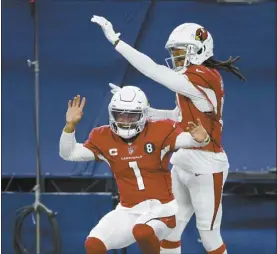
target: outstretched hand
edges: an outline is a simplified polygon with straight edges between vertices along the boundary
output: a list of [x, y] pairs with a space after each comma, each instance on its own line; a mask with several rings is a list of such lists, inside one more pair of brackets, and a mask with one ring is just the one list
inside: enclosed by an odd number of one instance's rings
[[82, 101], [80, 95], [76, 95], [73, 100], [69, 100], [68, 103], [68, 109], [66, 113], [66, 123], [75, 126], [81, 119], [83, 115], [83, 109], [85, 105], [86, 101], [85, 97], [82, 98]]
[[121, 34], [119, 33], [115, 33], [114, 28], [113, 30], [113, 25], [107, 19], [103, 17], [94, 15], [91, 19], [91, 22], [98, 24], [102, 29], [106, 37], [113, 45], [118, 41]]
[[187, 129], [189, 133], [190, 131], [191, 136], [193, 137], [195, 141], [202, 143], [203, 142], [208, 142], [209, 140], [209, 136], [206, 130], [202, 125], [201, 121], [198, 117], [197, 122], [197, 124], [196, 124], [193, 122], [188, 122], [189, 127], [188, 125]]

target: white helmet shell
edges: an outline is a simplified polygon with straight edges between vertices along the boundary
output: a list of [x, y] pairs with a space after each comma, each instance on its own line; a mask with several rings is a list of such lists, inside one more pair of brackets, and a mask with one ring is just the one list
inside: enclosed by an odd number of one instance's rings
[[172, 55], [171, 50], [173, 48], [184, 49], [186, 52], [184, 66], [185, 67], [191, 64], [200, 65], [209, 58], [213, 56], [213, 39], [210, 33], [206, 29], [199, 25], [194, 23], [184, 23], [175, 28], [170, 35], [166, 43], [165, 47], [170, 53], [171, 57], [166, 59], [166, 63], [168, 64], [168, 60], [171, 60], [174, 69], [177, 70], [175, 63], [175, 57]]
[[[125, 86], [114, 94], [110, 102], [108, 107], [109, 113], [109, 122], [111, 130], [116, 134], [125, 139], [129, 139], [135, 136], [139, 133], [144, 129], [147, 118], [147, 113], [149, 106], [147, 98], [144, 92], [140, 88], [133, 86]], [[123, 114], [133, 116], [137, 115], [137, 119], [134, 121], [126, 123], [127, 122], [118, 122], [116, 115]]]

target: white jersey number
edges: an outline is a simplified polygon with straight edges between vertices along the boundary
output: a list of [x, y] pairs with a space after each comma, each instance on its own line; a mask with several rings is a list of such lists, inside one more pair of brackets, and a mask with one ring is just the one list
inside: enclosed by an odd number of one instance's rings
[[129, 167], [133, 169], [135, 175], [137, 180], [138, 188], [140, 190], [144, 190], [145, 188], [142, 176], [140, 170], [136, 161], [131, 161], [133, 162], [129, 162]]

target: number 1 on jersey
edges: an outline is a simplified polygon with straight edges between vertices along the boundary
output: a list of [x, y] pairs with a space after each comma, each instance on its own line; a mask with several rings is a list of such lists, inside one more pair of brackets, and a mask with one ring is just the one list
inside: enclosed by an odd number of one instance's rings
[[142, 176], [140, 170], [136, 161], [131, 161], [133, 162], [129, 162], [129, 167], [132, 168], [136, 177], [139, 190], [144, 190], [145, 188]]

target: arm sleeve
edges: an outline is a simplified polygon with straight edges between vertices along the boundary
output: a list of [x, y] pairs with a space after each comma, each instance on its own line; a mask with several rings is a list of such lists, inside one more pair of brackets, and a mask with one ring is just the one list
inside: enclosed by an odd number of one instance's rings
[[210, 139], [207, 140], [207, 142], [204, 142], [200, 143], [194, 140], [190, 133], [188, 132], [182, 132], [177, 136], [175, 145], [175, 149], [184, 148], [201, 147], [206, 146], [210, 141]]
[[101, 150], [97, 144], [101, 143], [101, 138], [99, 141], [99, 135], [96, 134], [98, 133], [94, 128], [89, 135], [88, 139], [84, 142], [83, 146], [87, 149], [91, 151], [94, 154], [95, 160], [103, 160], [104, 156]]
[[177, 136], [178, 137], [183, 131], [179, 125], [179, 124], [173, 122], [173, 121], [168, 120], [165, 122], [168, 122], [172, 127], [170, 131], [164, 139], [163, 143], [162, 144], [162, 150], [166, 152], [173, 151], [175, 150]]
[[67, 133], [63, 131], [60, 138], [59, 149], [59, 154], [62, 159], [69, 161], [90, 161], [95, 159], [95, 156], [93, 152], [85, 147], [83, 146], [85, 145], [76, 142], [75, 136], [75, 132], [71, 133]]
[[163, 85], [169, 89], [179, 94], [183, 95], [192, 99], [206, 100], [206, 97], [191, 83], [186, 75], [181, 75], [172, 70], [165, 66], [156, 64], [152, 59], [133, 48], [130, 45], [120, 40], [115, 49], [132, 65], [139, 71], [146, 76], [155, 81]]
[[178, 121], [179, 113], [179, 108], [177, 107], [173, 110], [163, 110], [159, 109], [151, 108], [148, 109], [148, 118], [152, 120], [158, 120], [169, 119], [176, 122]]

